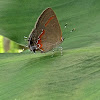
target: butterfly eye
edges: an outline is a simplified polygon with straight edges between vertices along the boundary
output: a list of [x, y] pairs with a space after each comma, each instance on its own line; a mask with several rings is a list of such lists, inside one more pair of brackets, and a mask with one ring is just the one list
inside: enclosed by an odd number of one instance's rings
[[33, 44], [33, 41], [30, 41], [30, 44]]

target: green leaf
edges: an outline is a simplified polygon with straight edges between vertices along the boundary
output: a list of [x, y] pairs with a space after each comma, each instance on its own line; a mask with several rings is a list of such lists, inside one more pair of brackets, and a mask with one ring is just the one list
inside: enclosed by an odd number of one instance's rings
[[[52, 52], [46, 53], [41, 53], [43, 54], [37, 53], [35, 54], [27, 52], [28, 51], [18, 54], [0, 54], [0, 100], [67, 100], [100, 100], [100, 62], [100, 27], [99, 29], [100, 23], [100, 0], [49, 0], [51, 1], [43, 0], [45, 1], [39, 0], [28, 0], [30, 1], [22, 0], [0, 0], [0, 34], [9, 38], [20, 44], [26, 45], [23, 36], [28, 36], [34, 25], [37, 19], [40, 14], [45, 8], [50, 7], [55, 11], [63, 32], [63, 36], [65, 39], [62, 45], [63, 49], [64, 47], [63, 56], [60, 55], [60, 51], [56, 51], [52, 58]], [[64, 30], [64, 26], [67, 22], [67, 28]], [[74, 28], [77, 30], [70, 32]]]
[[100, 48], [94, 48], [96, 49], [90, 48], [82, 48], [84, 49], [80, 49], [65, 51], [63, 52], [63, 56], [60, 55], [60, 52], [56, 52], [52, 58], [52, 55], [50, 51], [50, 53], [42, 54], [37, 53], [37, 54], [26, 53], [22, 54], [0, 54], [0, 100], [66, 100], [67, 97], [67, 100], [99, 100], [100, 98], [100, 66]]

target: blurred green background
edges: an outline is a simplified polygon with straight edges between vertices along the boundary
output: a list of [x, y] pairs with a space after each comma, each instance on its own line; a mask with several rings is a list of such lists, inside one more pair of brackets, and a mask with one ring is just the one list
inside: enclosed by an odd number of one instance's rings
[[0, 53], [19, 53], [23, 52], [25, 47], [7, 38], [2, 36], [0, 36]]
[[[0, 100], [100, 100], [100, 0], [48, 0], [50, 1], [44, 0], [28, 0], [30, 1], [24, 0], [0, 0], [0, 53], [0, 68]], [[29, 50], [19, 53], [28, 43], [24, 40], [24, 36], [28, 37], [30, 32], [34, 27], [35, 23], [43, 10], [44, 10], [48, 7], [51, 7], [56, 14], [60, 24], [63, 33], [64, 41], [60, 46], [64, 47], [63, 48], [63, 54], [61, 57], [60, 51], [56, 49], [52, 58], [52, 51], [46, 53], [42, 53], [38, 52], [35, 54], [31, 53]], [[2, 53], [5, 52], [4, 45], [4, 40], [10, 40], [10, 49], [7, 53]], [[67, 28], [64, 27], [67, 22]], [[71, 32], [74, 27], [75, 31]], [[8, 53], [13, 51], [15, 53]]]

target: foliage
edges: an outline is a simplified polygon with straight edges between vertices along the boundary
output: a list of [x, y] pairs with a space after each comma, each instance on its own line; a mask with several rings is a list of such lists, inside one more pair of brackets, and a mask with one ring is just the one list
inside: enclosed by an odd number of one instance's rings
[[[99, 14], [100, 8], [100, 0], [49, 0], [51, 1], [43, 0], [45, 1], [39, 0], [32, 0], [28, 1], [24, 0], [0, 0], [0, 34], [9, 38], [20, 44], [25, 45], [24, 36], [28, 36], [34, 25], [37, 19], [40, 14], [45, 8], [50, 7], [54, 10], [56, 14], [62, 29], [63, 35], [65, 39], [61, 45], [63, 48], [63, 56], [60, 55], [60, 51], [56, 50], [53, 57], [51, 57], [53, 52], [49, 52], [44, 54], [38, 53], [34, 54], [28, 51], [18, 54], [0, 54], [0, 100], [67, 100], [100, 100], [100, 85], [99, 87], [100, 81], [100, 43], [100, 12]], [[64, 29], [64, 26], [67, 22], [67, 28]], [[70, 32], [74, 28], [77, 30]]]

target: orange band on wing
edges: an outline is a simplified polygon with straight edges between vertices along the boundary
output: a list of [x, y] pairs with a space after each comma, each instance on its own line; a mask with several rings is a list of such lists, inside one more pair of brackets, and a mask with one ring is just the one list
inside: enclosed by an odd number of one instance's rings
[[45, 25], [45, 28], [48, 24], [48, 23], [56, 16], [53, 16], [49, 18]]
[[42, 47], [43, 46], [41, 42], [41, 37], [45, 34], [45, 30], [43, 30], [43, 31], [38, 38], [37, 44], [38, 48], [39, 48], [43, 51], [44, 51]]

